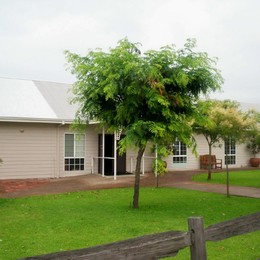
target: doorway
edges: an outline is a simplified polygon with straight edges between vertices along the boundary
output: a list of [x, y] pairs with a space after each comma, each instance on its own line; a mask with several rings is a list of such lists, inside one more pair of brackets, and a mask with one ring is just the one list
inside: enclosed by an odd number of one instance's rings
[[[109, 176], [110, 175], [114, 175], [114, 159], [112, 159], [114, 157], [114, 135], [110, 134], [105, 134], [105, 136], [104, 140], [105, 144], [104, 157], [107, 157], [112, 158], [110, 159], [104, 159], [104, 174]], [[119, 155], [118, 150], [117, 153], [117, 175], [127, 174], [126, 173], [126, 153]], [[99, 146], [98, 152], [98, 156], [102, 158], [102, 151], [103, 147], [102, 140], [102, 134], [99, 134], [98, 139], [98, 148]], [[98, 168], [98, 172], [101, 173], [102, 171], [102, 159], [99, 159]], [[118, 145], [118, 140], [117, 143]]]

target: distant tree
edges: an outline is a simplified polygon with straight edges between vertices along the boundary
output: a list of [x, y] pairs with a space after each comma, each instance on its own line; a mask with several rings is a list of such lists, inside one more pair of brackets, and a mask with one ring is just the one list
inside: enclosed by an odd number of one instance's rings
[[248, 116], [253, 119], [253, 123], [250, 124], [247, 134], [247, 148], [250, 150], [254, 157], [255, 159], [256, 155], [260, 152], [260, 113], [254, 110], [250, 110], [248, 113]]
[[[221, 125], [222, 127], [221, 132], [221, 136], [222, 140], [227, 143], [231, 140], [233, 139], [237, 143], [245, 141], [246, 139], [247, 132], [250, 125], [255, 122], [248, 116], [248, 113], [242, 111], [239, 105], [235, 106], [230, 106], [230, 102], [224, 102], [223, 107], [218, 108], [215, 112], [217, 118], [218, 116], [221, 120]], [[228, 169], [229, 161], [229, 157], [226, 150], [225, 158], [226, 156], [226, 163], [227, 185], [227, 194], [228, 198], [230, 196], [229, 191], [229, 167]]]
[[[204, 101], [200, 101], [198, 104], [199, 111], [201, 115], [200, 119], [194, 124], [194, 128], [197, 133], [203, 135], [207, 141], [209, 148], [209, 156], [212, 152], [212, 146], [218, 144], [222, 141], [228, 143], [231, 139], [236, 141], [237, 143], [241, 142], [245, 140], [249, 129], [254, 123], [252, 116], [250, 116], [248, 112], [243, 112], [240, 107], [240, 104], [234, 101], [226, 100], [222, 101], [214, 100], [208, 100]], [[229, 161], [228, 154], [225, 154], [226, 159], [227, 181], [227, 190], [229, 193], [229, 188], [228, 167]], [[211, 167], [208, 167], [208, 180], [212, 179], [211, 178]]]
[[150, 50], [141, 55], [140, 44], [134, 44], [123, 38], [118, 45], [107, 52], [100, 50], [90, 51], [84, 57], [65, 51], [66, 57], [71, 66], [71, 72], [76, 75], [78, 81], [74, 84], [73, 91], [75, 96], [74, 101], [80, 104], [77, 116], [79, 123], [95, 120], [108, 127], [112, 131], [122, 128], [126, 135], [120, 142], [120, 151], [125, 150], [127, 146], [132, 145], [138, 148], [135, 176], [133, 207], [138, 209], [141, 163], [142, 157], [148, 142], [161, 144], [173, 142], [176, 137], [188, 145], [192, 146], [192, 120], [196, 113], [195, 104], [201, 94], [205, 94], [220, 88], [223, 80], [219, 72], [215, 67], [216, 61], [208, 57], [207, 53], [192, 51], [196, 46], [195, 40], [188, 40], [182, 49], [177, 50], [172, 46], [161, 47], [160, 51]]
[[241, 118], [245, 115], [237, 114], [239, 105], [237, 102], [228, 100], [223, 101], [215, 100], [200, 100], [198, 103], [198, 111], [200, 116], [193, 126], [194, 130], [197, 134], [202, 134], [205, 138], [207, 142], [209, 150], [209, 157], [208, 176], [208, 180], [211, 180], [211, 163], [212, 147], [220, 144], [223, 138], [223, 131], [229, 129], [229, 127], [233, 127], [233, 125], [227, 125], [226, 117], [228, 117], [230, 111], [234, 111], [237, 113], [229, 115], [236, 117], [231, 120], [236, 120], [241, 121]]

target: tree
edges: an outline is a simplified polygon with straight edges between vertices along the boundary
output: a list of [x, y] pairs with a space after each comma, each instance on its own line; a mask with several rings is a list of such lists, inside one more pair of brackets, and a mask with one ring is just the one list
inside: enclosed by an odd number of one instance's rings
[[[246, 139], [246, 135], [248, 130], [248, 125], [249, 127], [252, 123], [252, 119], [248, 116], [248, 113], [243, 112], [240, 107], [238, 103], [237, 104], [237, 105], [232, 104], [232, 102], [226, 101], [227, 102], [223, 102], [223, 106], [218, 108], [215, 112], [217, 117], [221, 119], [221, 133], [220, 133], [222, 140], [227, 143], [231, 140], [235, 140], [235, 142], [242, 142]], [[227, 193], [227, 197], [229, 197], [230, 196], [229, 191], [229, 167], [228, 169], [229, 161], [229, 157], [226, 150], [225, 155], [226, 159]]]
[[254, 122], [251, 124], [249, 129], [248, 130], [247, 139], [248, 137], [247, 143], [247, 147], [252, 153], [255, 159], [256, 155], [260, 152], [260, 113], [256, 111], [252, 110], [248, 112], [249, 117], [251, 117], [252, 118]]
[[[209, 155], [211, 155], [212, 150], [212, 146], [218, 144], [222, 141], [228, 143], [232, 140], [239, 142], [244, 141], [247, 135], [250, 126], [255, 124], [253, 119], [251, 115], [247, 112], [243, 112], [240, 107], [239, 103], [234, 101], [226, 100], [222, 101], [212, 100], [207, 100], [205, 101], [200, 101], [198, 107], [202, 117], [194, 124], [195, 130], [198, 134], [203, 134], [207, 141], [209, 148]], [[227, 181], [227, 193], [229, 197], [229, 172], [228, 168], [229, 160], [227, 152], [225, 155], [226, 159]], [[209, 165], [208, 174], [208, 180], [212, 179], [211, 178], [211, 168]]]
[[207, 142], [209, 150], [209, 158], [208, 175], [207, 179], [211, 181], [211, 163], [212, 147], [218, 143], [219, 143], [221, 138], [219, 128], [218, 118], [214, 118], [214, 107], [217, 103], [217, 101], [209, 100], [202, 101], [202, 100], [198, 102], [198, 110], [201, 117], [197, 120], [193, 126], [195, 133], [200, 134], [202, 134], [205, 138]]
[[126, 135], [119, 143], [121, 152], [131, 145], [138, 148], [135, 176], [133, 207], [138, 209], [139, 201], [139, 195], [141, 160], [148, 142], [159, 144], [173, 142], [176, 137], [192, 147], [192, 119], [196, 113], [195, 104], [200, 95], [219, 89], [222, 83], [222, 78], [219, 72], [215, 67], [216, 61], [208, 57], [207, 53], [192, 51], [196, 46], [196, 40], [188, 40], [182, 49], [176, 50], [174, 46], [167, 46], [160, 49], [160, 51], [150, 50], [141, 55], [140, 44], [134, 44], [123, 38], [118, 45], [107, 52], [100, 50], [90, 51], [84, 57], [65, 51], [66, 57], [71, 66], [71, 72], [76, 75], [77, 80], [73, 87], [73, 91], [75, 96], [74, 101], [81, 105], [76, 116], [79, 122], [88, 122], [95, 119], [113, 131], [121, 127]]
[[[240, 122], [242, 125], [241, 119], [246, 115], [238, 114], [239, 105], [237, 102], [228, 100], [221, 101], [217, 100], [200, 100], [198, 103], [198, 109], [200, 116], [193, 126], [194, 130], [197, 134], [202, 134], [205, 138], [207, 142], [209, 150], [209, 158], [208, 175], [207, 179], [211, 181], [211, 163], [212, 147], [220, 144], [223, 136], [223, 132], [231, 127], [233, 132], [233, 125], [228, 124], [230, 118], [231, 116], [233, 122], [237, 121], [238, 127], [241, 127]], [[233, 115], [232, 112], [236, 112]]]

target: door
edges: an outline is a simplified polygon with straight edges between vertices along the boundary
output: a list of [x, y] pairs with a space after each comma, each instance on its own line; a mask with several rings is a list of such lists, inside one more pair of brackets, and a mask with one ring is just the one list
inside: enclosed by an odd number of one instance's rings
[[[105, 152], [104, 150], [105, 157], [108, 157], [113, 158], [114, 156], [114, 135], [108, 134], [106, 134], [105, 137]], [[119, 155], [118, 150], [117, 152], [117, 173], [118, 175], [127, 173], [126, 172], [126, 154], [124, 153], [123, 155]], [[104, 162], [104, 171], [105, 175], [114, 175], [114, 160], [112, 159], [105, 159]], [[98, 155], [100, 157], [102, 157], [102, 151], [103, 147], [102, 140], [102, 134], [99, 134], [99, 136], [98, 141], [99, 139], [98, 146], [99, 144]], [[100, 174], [102, 171], [102, 159], [99, 159], [98, 170]], [[117, 143], [118, 145], [118, 140]]]

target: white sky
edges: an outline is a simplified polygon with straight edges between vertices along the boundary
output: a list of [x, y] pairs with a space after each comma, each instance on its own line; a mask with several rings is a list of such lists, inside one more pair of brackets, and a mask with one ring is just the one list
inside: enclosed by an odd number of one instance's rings
[[65, 70], [66, 62], [63, 51], [68, 50], [83, 55], [87, 53], [89, 49], [100, 47], [104, 49], [115, 46], [118, 40], [126, 37], [133, 42], [140, 42], [144, 51], [150, 49], [158, 49], [164, 45], [175, 44], [181, 49], [187, 38], [197, 38], [198, 51], [207, 51], [211, 57], [219, 57], [218, 66], [225, 80], [222, 93], [213, 94], [215, 98], [228, 99], [251, 103], [260, 103], [260, 85], [258, 77], [260, 73], [259, 65], [260, 53], [260, 0], [0, 0], [0, 77], [39, 80], [72, 83], [74, 79], [70, 72]]

